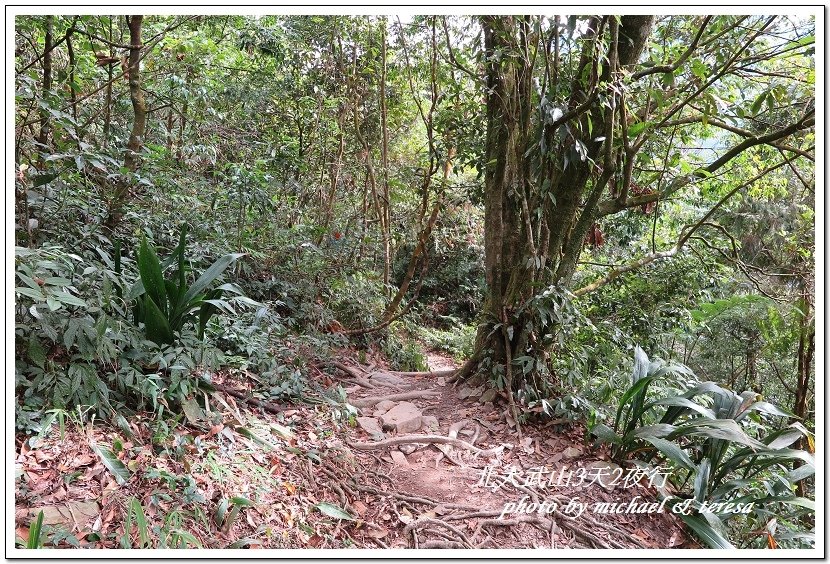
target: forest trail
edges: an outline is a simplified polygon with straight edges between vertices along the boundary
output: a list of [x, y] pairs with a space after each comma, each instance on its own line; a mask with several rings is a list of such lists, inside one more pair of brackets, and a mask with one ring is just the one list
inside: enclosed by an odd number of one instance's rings
[[[340, 365], [356, 383], [346, 388], [351, 405], [362, 406], [357, 428], [349, 432], [348, 442], [361, 470], [342, 477], [352, 492], [364, 494], [351, 503], [365, 523], [366, 546], [425, 548], [656, 548], [691, 546], [679, 519], [669, 512], [608, 514], [596, 513], [596, 503], [657, 503], [656, 492], [644, 479], [631, 484], [611, 484], [616, 465], [607, 461], [607, 455], [583, 445], [584, 428], [561, 420], [523, 426], [521, 441], [501, 397], [479, 385], [448, 383], [447, 371], [457, 368], [453, 360], [433, 351], [428, 356], [429, 373], [398, 373], [375, 367]], [[380, 399], [387, 397], [407, 397], [399, 401]], [[441, 438], [448, 438], [451, 444], [436, 443]]]
[[[32, 521], [42, 509], [49, 540], [55, 546], [116, 548], [133, 541], [158, 547], [253, 548], [648, 548], [695, 547], [677, 517], [668, 512], [645, 514], [596, 514], [595, 503], [656, 503], [656, 491], [643, 480], [627, 485], [588, 483], [591, 471], [614, 469], [603, 449], [592, 449], [583, 443], [584, 427], [561, 420], [523, 425], [521, 441], [501, 399], [478, 383], [449, 384], [454, 362], [439, 353], [428, 354], [429, 373], [398, 373], [381, 368], [382, 361], [362, 367], [345, 350], [336, 365], [350, 404], [359, 409], [356, 426], [346, 425], [339, 407], [317, 403], [281, 406], [276, 414], [234, 399], [240, 395], [254, 397], [240, 374], [214, 374], [214, 382], [222, 388], [203, 397], [210, 409], [195, 409], [174, 428], [154, 426], [149, 414], [138, 414], [119, 425], [111, 422], [84, 423], [81, 415], [31, 441], [18, 438], [16, 464], [16, 534], [25, 539]], [[129, 542], [116, 529], [129, 515], [147, 528]], [[583, 512], [567, 507], [575, 500], [583, 504]], [[330, 375], [319, 372], [325, 386], [333, 383]], [[580, 485], [579, 471], [589, 475]]]

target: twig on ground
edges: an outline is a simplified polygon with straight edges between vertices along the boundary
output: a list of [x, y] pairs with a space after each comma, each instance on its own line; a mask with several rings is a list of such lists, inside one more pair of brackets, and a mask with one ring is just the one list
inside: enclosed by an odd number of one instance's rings
[[382, 401], [402, 401], [414, 399], [431, 398], [438, 396], [439, 392], [435, 390], [418, 390], [384, 396], [378, 396], [366, 398], [361, 398], [351, 399], [350, 402], [353, 406], [360, 408], [366, 408], [371, 407]]
[[481, 449], [465, 441], [459, 439], [446, 436], [436, 435], [408, 435], [370, 443], [358, 442], [352, 442], [348, 444], [356, 449], [361, 451], [379, 449], [406, 444], [420, 443], [433, 444], [447, 444], [466, 449], [479, 456], [492, 457], [500, 454], [503, 450], [504, 446], [495, 447], [487, 450]]
[[263, 408], [266, 411], [273, 414], [278, 414], [290, 408], [287, 406], [282, 406], [267, 402], [266, 402], [242, 392], [228, 388], [221, 384], [215, 382], [211, 382], [210, 385], [217, 390], [232, 396], [247, 403]]

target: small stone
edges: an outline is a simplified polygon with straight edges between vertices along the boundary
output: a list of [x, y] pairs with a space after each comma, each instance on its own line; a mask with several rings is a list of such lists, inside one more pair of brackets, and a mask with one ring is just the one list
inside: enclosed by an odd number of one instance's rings
[[409, 463], [406, 457], [401, 451], [394, 450], [389, 452], [395, 465], [400, 466], [404, 466], [408, 467]]
[[361, 429], [370, 435], [382, 434], [382, 430], [378, 421], [378, 420], [373, 417], [358, 417], [357, 422]]
[[405, 454], [405, 455], [409, 455], [413, 453], [417, 450], [417, 446], [413, 444], [403, 444], [405, 445], [400, 445], [398, 450], [399, 450]]
[[394, 401], [388, 400], [384, 400], [375, 405], [375, 414], [379, 416], [385, 413], [391, 409], [396, 405]]
[[434, 430], [438, 430], [440, 426], [437, 417], [433, 416], [422, 416], [422, 423], [423, 427]]
[[485, 391], [479, 398], [479, 402], [483, 404], [494, 401], [497, 394], [496, 390], [491, 388]]
[[399, 434], [411, 433], [420, 429], [422, 424], [422, 418], [420, 410], [413, 404], [409, 402], [400, 402], [381, 417], [382, 428], [385, 430], [394, 430]]
[[565, 458], [573, 459], [578, 457], [582, 455], [582, 450], [578, 448], [574, 447], [567, 447], [563, 453]]

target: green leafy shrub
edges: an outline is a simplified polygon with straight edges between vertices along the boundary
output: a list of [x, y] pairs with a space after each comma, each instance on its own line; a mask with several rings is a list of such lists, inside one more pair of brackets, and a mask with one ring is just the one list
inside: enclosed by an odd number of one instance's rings
[[438, 328], [428, 327], [419, 327], [418, 331], [418, 335], [428, 347], [451, 354], [457, 361], [461, 361], [471, 357], [474, 351], [474, 344], [477, 327], [473, 324], [465, 324], [457, 323], [451, 328], [446, 330]]
[[393, 323], [382, 342], [382, 351], [389, 361], [392, 370], [409, 372], [426, 371], [428, 367], [426, 355], [419, 344], [400, 323]]
[[123, 407], [156, 409], [171, 401], [175, 402], [194, 390], [195, 380], [192, 376], [197, 368], [213, 369], [225, 362], [222, 352], [201, 339], [190, 328], [184, 327], [175, 346], [163, 348], [145, 338], [129, 317], [127, 305], [124, 299], [124, 278], [129, 277], [127, 272], [117, 272], [116, 261], [99, 248], [98, 261], [65, 251], [61, 246], [45, 246], [38, 249], [16, 248], [16, 278], [21, 285], [16, 289], [15, 324], [16, 348], [15, 385], [18, 396], [17, 423], [23, 429], [36, 429], [39, 414], [52, 407], [95, 406], [102, 417], [111, 416]]
[[[484, 266], [484, 250], [480, 237], [472, 222], [477, 212], [468, 206], [450, 207], [437, 224], [427, 252], [429, 256], [429, 266], [419, 291], [419, 301], [427, 305], [424, 315], [426, 324], [447, 328], [451, 327], [456, 318], [471, 323], [483, 301], [485, 283]], [[397, 287], [402, 283], [415, 243], [407, 242], [399, 248], [394, 258], [392, 273], [393, 281]]]
[[[135, 301], [134, 316], [137, 323], [143, 323], [147, 338], [158, 344], [170, 344], [186, 323], [193, 323], [197, 326], [199, 338], [203, 338], [205, 327], [212, 316], [217, 312], [236, 313], [231, 306], [232, 301], [256, 306], [260, 305], [245, 297], [241, 289], [235, 284], [227, 283], [213, 289], [208, 289], [226, 269], [243, 255], [239, 253], [228, 254], [218, 259], [188, 287], [186, 281], [186, 267], [184, 255], [187, 228], [182, 226], [179, 244], [163, 266], [154, 250], [143, 237], [137, 256], [140, 279], [132, 288], [128, 297]], [[165, 279], [162, 271], [173, 263], [178, 264], [175, 275]], [[228, 293], [238, 294], [229, 301], [221, 298]]]
[[[694, 382], [692, 373], [685, 367], [649, 360], [645, 353], [637, 346], [631, 385], [620, 398], [613, 429], [599, 423], [591, 429], [598, 437], [612, 444], [612, 454], [620, 462], [637, 453], [650, 453], [646, 463], [659, 453], [674, 467], [671, 477], [679, 493], [671, 503], [689, 500], [692, 512], [680, 516], [710, 547], [730, 548], [728, 521], [744, 525], [732, 534], [740, 537], [743, 531], [767, 527], [781, 504], [796, 507], [788, 524], [790, 529], [783, 537], [787, 540], [809, 540], [813, 534], [803, 531], [798, 510], [814, 511], [813, 500], [794, 495], [796, 484], [811, 477], [815, 471], [813, 457], [809, 452], [788, 448], [809, 433], [801, 423], [784, 424], [772, 418], [793, 418], [792, 414], [760, 399], [755, 392], [736, 393], [711, 382]], [[690, 377], [688, 390], [676, 395], [650, 396], [649, 387], [663, 378], [680, 375]], [[746, 512], [714, 511], [705, 510], [719, 503], [730, 503], [748, 508]], [[692, 489], [686, 498], [683, 487], [690, 484]]]

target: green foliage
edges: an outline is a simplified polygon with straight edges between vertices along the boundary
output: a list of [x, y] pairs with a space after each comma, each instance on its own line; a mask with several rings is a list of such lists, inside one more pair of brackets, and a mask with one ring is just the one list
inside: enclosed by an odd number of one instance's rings
[[[468, 204], [449, 206], [436, 225], [429, 250], [429, 266], [420, 284], [419, 302], [426, 304], [423, 315], [425, 324], [440, 327], [452, 326], [455, 318], [467, 323], [472, 321], [479, 310], [483, 300], [485, 284], [484, 275], [484, 250], [481, 239], [481, 234], [476, 224], [481, 218], [478, 211]], [[393, 265], [392, 278], [398, 286], [403, 280], [411, 254], [415, 247], [415, 242], [407, 242], [398, 248]]]
[[28, 539], [26, 543], [26, 549], [38, 549], [43, 547], [42, 532], [44, 512], [41, 510], [29, 530]]
[[418, 336], [429, 348], [445, 352], [453, 356], [456, 361], [462, 361], [471, 357], [474, 351], [474, 343], [476, 335], [476, 326], [472, 324], [465, 325], [455, 320], [450, 329], [445, 330], [437, 328], [427, 327], [418, 327]]
[[428, 370], [428, 365], [426, 356], [420, 344], [410, 336], [409, 332], [403, 329], [399, 323], [393, 323], [390, 328], [389, 332], [383, 340], [383, 353], [388, 358], [391, 369], [398, 371], [411, 371], [415, 372]]
[[[186, 322], [196, 324], [199, 338], [203, 337], [206, 325], [212, 316], [220, 311], [233, 315], [232, 301], [256, 306], [260, 305], [245, 297], [239, 287], [229, 282], [214, 289], [208, 289], [225, 270], [243, 255], [236, 253], [223, 256], [206, 270], [188, 287], [186, 281], [186, 270], [184, 254], [187, 228], [183, 226], [181, 230], [180, 242], [166, 264], [176, 263], [177, 267], [175, 275], [167, 279], [163, 277], [163, 266], [154, 250], [143, 237], [137, 256], [140, 279], [131, 289], [128, 298], [136, 301], [134, 316], [137, 323], [144, 323], [147, 338], [158, 344], [171, 344], [174, 340], [174, 333], [179, 333]], [[238, 294], [229, 300], [222, 299], [228, 293]]]
[[[794, 415], [759, 398], [755, 392], [736, 393], [709, 382], [695, 382], [693, 374], [684, 367], [674, 367], [650, 360], [638, 346], [635, 354], [632, 382], [620, 398], [613, 430], [600, 423], [591, 429], [599, 438], [612, 444], [614, 456], [621, 461], [636, 453], [660, 453], [674, 469], [671, 479], [679, 489], [691, 483], [691, 507], [698, 512], [681, 516], [705, 542], [714, 548], [722, 548], [729, 533], [725, 524], [733, 519], [740, 527], [730, 534], [740, 537], [753, 526], [765, 526], [782, 505], [811, 510], [814, 502], [794, 495], [796, 484], [814, 474], [814, 460], [812, 454], [789, 447], [809, 432], [798, 422], [783, 427], [774, 418], [788, 418]], [[680, 394], [654, 397], [648, 393], [649, 386], [673, 374], [687, 377], [688, 389]], [[746, 507], [746, 511], [706, 511], [707, 507], [728, 502]], [[788, 523], [794, 538], [801, 536], [797, 518]], [[684, 501], [681, 493], [676, 501]]]

